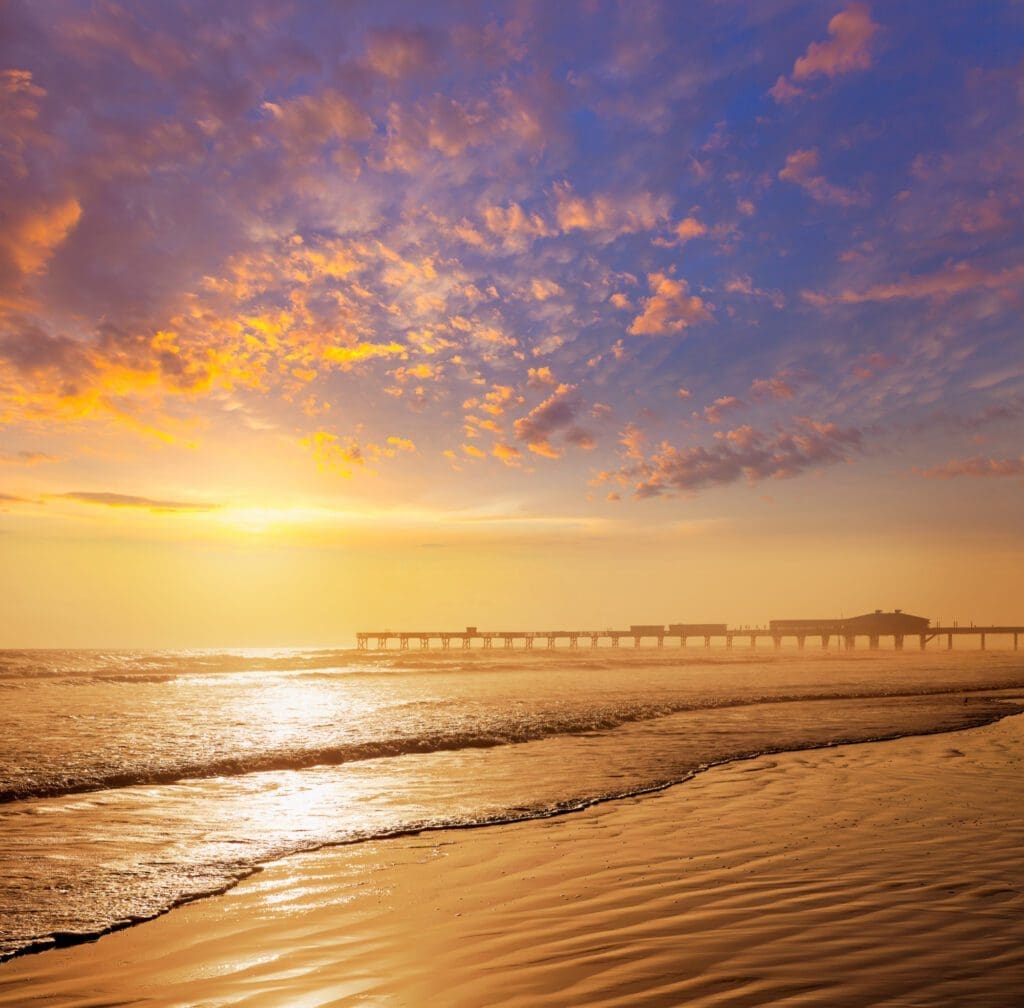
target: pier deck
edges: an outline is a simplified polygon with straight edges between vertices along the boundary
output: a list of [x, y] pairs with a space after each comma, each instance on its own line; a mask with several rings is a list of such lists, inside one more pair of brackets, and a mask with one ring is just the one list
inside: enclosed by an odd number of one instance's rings
[[668, 641], [684, 648], [691, 639], [701, 640], [708, 649], [715, 639], [731, 650], [737, 640], [755, 649], [760, 641], [770, 641], [775, 649], [781, 648], [783, 640], [794, 640], [802, 651], [808, 638], [819, 641], [822, 649], [828, 650], [834, 640], [838, 648], [854, 650], [858, 637], [867, 638], [869, 649], [879, 649], [881, 638], [891, 638], [896, 651], [903, 651], [905, 639], [917, 637], [921, 651], [932, 641], [945, 639], [947, 649], [953, 649], [953, 637], [974, 637], [984, 651], [991, 637], [999, 637], [1008, 644], [1011, 637], [1013, 650], [1018, 650], [1020, 637], [1024, 635], [1024, 626], [930, 626], [908, 632], [852, 628], [844, 621], [833, 621], [822, 627], [780, 630], [774, 627], [729, 627], [724, 624], [695, 624], [682, 630], [676, 624], [661, 628], [649, 625], [633, 629], [515, 631], [511, 630], [483, 631], [473, 628], [462, 631], [371, 631], [357, 633], [357, 647], [361, 650], [409, 649], [414, 641], [418, 649], [429, 649], [439, 643], [441, 650], [449, 650], [454, 642], [461, 648], [492, 649], [498, 641], [503, 649], [533, 649], [538, 641], [549, 650], [561, 645], [578, 650], [581, 641], [593, 648], [605, 645], [615, 648], [631, 643], [637, 649], [645, 640], [662, 649]]

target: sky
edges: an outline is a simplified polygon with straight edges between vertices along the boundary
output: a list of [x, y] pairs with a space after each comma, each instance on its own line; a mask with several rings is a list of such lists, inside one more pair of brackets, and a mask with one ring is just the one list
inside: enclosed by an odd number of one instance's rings
[[356, 630], [592, 627], [707, 620], [747, 623], [898, 607], [939, 621], [1024, 622], [1024, 11], [1020, 2], [647, 2], [363, 3], [5, 0], [0, 46], [0, 647], [185, 647], [349, 644]]

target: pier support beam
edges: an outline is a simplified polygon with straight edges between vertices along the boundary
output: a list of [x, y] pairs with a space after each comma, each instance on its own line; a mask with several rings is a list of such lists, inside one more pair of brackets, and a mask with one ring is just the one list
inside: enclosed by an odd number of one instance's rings
[[773, 636], [773, 642], [775, 650], [779, 650], [781, 647], [781, 636]]
[[926, 637], [923, 633], [920, 636], [920, 650], [923, 651], [926, 649]]
[[806, 638], [802, 635], [798, 635], [797, 638], [798, 650], [803, 651], [804, 650]]
[[953, 650], [953, 635], [948, 633], [947, 638], [947, 650]]
[[855, 636], [849, 635], [844, 638], [845, 642], [845, 648], [847, 651], [851, 651], [855, 649]]
[[830, 636], [824, 633], [821, 637], [821, 643], [822, 649], [827, 651], [829, 649], [830, 641]]
[[904, 650], [904, 636], [901, 634], [894, 635], [894, 640], [895, 650], [900, 651]]
[[986, 634], [982, 633], [980, 636], [980, 648], [982, 651], [986, 650]]
[[869, 635], [869, 650], [879, 650], [879, 637], [876, 635]]

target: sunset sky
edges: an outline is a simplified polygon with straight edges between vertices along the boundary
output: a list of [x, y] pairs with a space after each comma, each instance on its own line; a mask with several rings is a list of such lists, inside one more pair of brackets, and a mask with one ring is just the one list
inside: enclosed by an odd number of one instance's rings
[[357, 629], [523, 628], [838, 615], [899, 606], [933, 620], [1024, 621], [1024, 5], [1014, 2], [803, 3], [796, 0], [544, 3], [7, 1], [0, 11], [0, 646], [346, 645]]

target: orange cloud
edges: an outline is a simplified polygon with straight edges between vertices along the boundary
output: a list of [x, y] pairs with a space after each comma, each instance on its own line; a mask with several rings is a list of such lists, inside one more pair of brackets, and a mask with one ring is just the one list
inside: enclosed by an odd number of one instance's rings
[[82, 207], [76, 198], [69, 196], [50, 205], [20, 208], [12, 213], [0, 232], [0, 264], [4, 258], [11, 262], [19, 274], [27, 275], [41, 272], [57, 249], [64, 241], [80, 220]]
[[655, 228], [668, 217], [671, 201], [665, 197], [658, 197], [646, 192], [635, 193], [624, 197], [614, 197], [600, 194], [588, 199], [575, 194], [568, 182], [555, 185], [554, 189], [556, 221], [563, 232], [578, 230], [604, 232], [608, 238]]
[[679, 332], [696, 323], [710, 320], [712, 316], [705, 301], [698, 296], [688, 294], [688, 283], [682, 279], [676, 279], [664, 273], [652, 273], [647, 278], [652, 295], [642, 301], [643, 311], [633, 321], [628, 330], [631, 335], [662, 335]]
[[683, 219], [675, 228], [675, 232], [680, 241], [684, 243], [692, 239], [703, 236], [707, 233], [707, 228], [702, 222], [691, 216]]
[[979, 457], [957, 460], [951, 460], [942, 465], [923, 470], [915, 468], [915, 472], [924, 477], [944, 479], [964, 477], [975, 478], [996, 478], [1018, 476], [1024, 476], [1024, 455], [1019, 457], [1000, 459]]
[[374, 358], [382, 357], [399, 356], [404, 358], [407, 354], [407, 348], [395, 342], [381, 344], [364, 342], [355, 344], [351, 346], [328, 346], [323, 349], [321, 355], [324, 361], [339, 365], [342, 371], [349, 370], [360, 362]]
[[564, 293], [563, 288], [557, 283], [548, 279], [536, 278], [531, 281], [530, 288], [533, 298], [538, 301], [545, 301], [557, 295]]
[[533, 368], [528, 368], [528, 383], [531, 387], [540, 388], [547, 386], [553, 387], [558, 384], [552, 373], [550, 367], [544, 366], [545, 367]]
[[519, 449], [512, 445], [504, 443], [500, 443], [493, 445], [492, 454], [507, 465], [517, 465], [521, 457], [521, 453]]
[[300, 440], [300, 444], [311, 452], [320, 469], [324, 471], [333, 472], [347, 478], [351, 477], [354, 466], [365, 466], [366, 460], [356, 439], [351, 437], [340, 439], [337, 435], [322, 431], [317, 431]]

